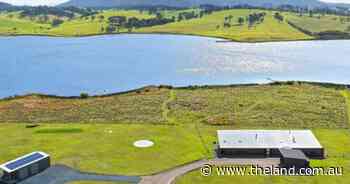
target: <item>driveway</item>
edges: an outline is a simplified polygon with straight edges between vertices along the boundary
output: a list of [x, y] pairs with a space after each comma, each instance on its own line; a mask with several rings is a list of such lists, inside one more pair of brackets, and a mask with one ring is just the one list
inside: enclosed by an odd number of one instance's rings
[[127, 182], [136, 184], [140, 182], [141, 178], [136, 176], [130, 176], [108, 175], [101, 175], [97, 174], [80, 172], [68, 167], [60, 165], [55, 165], [41, 173], [26, 180], [18, 184], [65, 184], [72, 181], [84, 180], [91, 181], [104, 181], [119, 182], [117, 181], [123, 182]]
[[206, 164], [215, 165], [217, 166], [222, 165], [257, 165], [263, 167], [270, 166], [272, 165], [277, 166], [279, 164], [280, 160], [279, 158], [272, 158], [250, 159], [228, 159], [224, 158], [224, 159], [202, 160], [194, 162], [193, 163], [182, 166], [163, 172], [150, 176], [144, 176], [139, 184], [172, 184], [172, 183], [175, 179], [175, 178], [185, 174], [186, 173], [200, 168]]

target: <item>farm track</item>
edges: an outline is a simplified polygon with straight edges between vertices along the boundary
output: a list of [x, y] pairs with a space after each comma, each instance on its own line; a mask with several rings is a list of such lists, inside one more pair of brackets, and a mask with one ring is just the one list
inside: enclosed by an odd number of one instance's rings
[[169, 98], [165, 101], [164, 102], [162, 105], [161, 110], [162, 108], [162, 116], [165, 121], [170, 124], [176, 124], [176, 122], [174, 118], [169, 117], [169, 111], [170, 113], [169, 104], [176, 99], [176, 92], [174, 90], [170, 90], [169, 93]]

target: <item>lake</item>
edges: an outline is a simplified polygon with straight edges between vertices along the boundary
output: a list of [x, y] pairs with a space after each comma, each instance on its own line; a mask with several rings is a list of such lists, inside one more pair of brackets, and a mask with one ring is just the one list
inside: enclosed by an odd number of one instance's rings
[[83, 92], [94, 94], [103, 94], [124, 91], [150, 85], [166, 84], [176, 86], [226, 84], [255, 83], [262, 83], [269, 82], [269, 79], [278, 80], [295, 80], [350, 84], [350, 40], [281, 42], [267, 43], [247, 43], [225, 42], [220, 39], [190, 36], [162, 35], [126, 35], [116, 35], [75, 38], [34, 37], [30, 36], [16, 37], [0, 37], [0, 97], [33, 93], [40, 93], [67, 96], [78, 95]]

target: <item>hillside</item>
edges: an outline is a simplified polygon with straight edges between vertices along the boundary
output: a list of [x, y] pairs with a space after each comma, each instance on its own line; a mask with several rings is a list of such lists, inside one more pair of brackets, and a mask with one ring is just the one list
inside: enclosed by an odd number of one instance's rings
[[310, 7], [316, 7], [325, 6], [328, 4], [315, 0], [199, 0], [201, 1], [195, 0], [142, 0], [144, 1], [136, 0], [72, 0], [59, 6], [67, 6], [90, 7], [122, 7], [145, 6], [152, 6], [159, 5], [177, 7], [185, 7], [196, 6], [204, 4], [208, 4], [220, 6], [231, 5], [242, 5], [261, 6], [270, 7], [275, 6], [286, 5], [286, 4], [295, 6]]
[[11, 5], [7, 3], [0, 2], [0, 9], [2, 9], [6, 8], [11, 7]]

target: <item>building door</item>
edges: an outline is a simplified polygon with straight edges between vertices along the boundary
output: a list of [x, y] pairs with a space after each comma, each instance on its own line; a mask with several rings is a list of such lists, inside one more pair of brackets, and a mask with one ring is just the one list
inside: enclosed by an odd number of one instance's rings
[[19, 170], [18, 176], [20, 180], [27, 178], [29, 175], [29, 173], [28, 168], [23, 168]]

